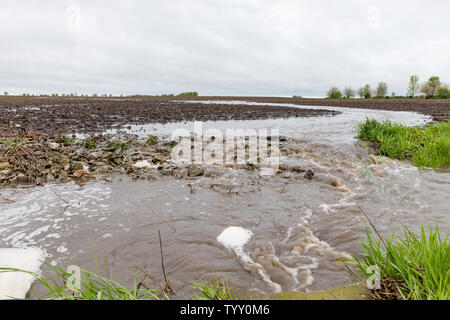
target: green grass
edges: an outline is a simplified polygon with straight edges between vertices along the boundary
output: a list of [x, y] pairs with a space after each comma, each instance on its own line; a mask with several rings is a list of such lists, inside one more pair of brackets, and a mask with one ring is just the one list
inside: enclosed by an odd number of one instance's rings
[[0, 273], [9, 272], [21, 272], [30, 274], [40, 283], [45, 287], [47, 293], [34, 299], [41, 300], [153, 300], [161, 298], [167, 298], [167, 295], [161, 290], [141, 289], [142, 284], [138, 283], [135, 276], [134, 285], [132, 289], [128, 289], [109, 278], [108, 274], [106, 278], [80, 268], [80, 280], [81, 288], [77, 289], [71, 283], [72, 274], [58, 267], [47, 264], [56, 275], [56, 279], [49, 275], [40, 275], [36, 273], [18, 269], [10, 268], [0, 268]]
[[83, 141], [83, 143], [84, 147], [88, 149], [92, 149], [96, 148], [96, 143], [94, 139], [95, 138], [89, 137], [87, 138]]
[[[164, 290], [155, 290], [149, 289], [141, 282], [137, 282], [137, 272], [134, 281], [133, 287], [129, 289], [112, 280], [107, 269], [105, 277], [80, 268], [80, 289], [73, 285], [73, 274], [66, 270], [46, 263], [45, 264], [55, 276], [52, 276], [47, 273], [43, 275], [25, 270], [10, 268], [0, 268], [0, 273], [15, 272], [26, 273], [32, 275], [36, 281], [40, 283], [46, 293], [37, 296], [32, 300], [149, 300], [170, 299]], [[215, 283], [202, 282], [198, 283], [192, 282], [194, 300], [236, 300], [225, 281], [220, 281], [216, 279]]]
[[112, 148], [115, 150], [122, 149], [128, 149], [129, 147], [128, 143], [123, 141], [117, 140], [112, 140], [114, 141], [109, 141], [106, 143], [107, 147]]
[[66, 136], [60, 136], [55, 138], [54, 137], [54, 142], [59, 143], [61, 143], [65, 145], [66, 146], [71, 145], [72, 141], [72, 139]]
[[372, 119], [366, 119], [366, 121], [358, 125], [357, 130], [357, 138], [361, 140], [369, 142], [376, 151], [378, 155], [381, 155], [402, 160], [409, 160], [415, 165], [419, 167], [425, 167], [436, 168], [450, 165], [450, 121], [441, 123], [435, 123], [423, 128], [419, 127], [410, 127], [388, 121], [382, 122]]
[[10, 139], [9, 138], [1, 142], [6, 146], [6, 147], [8, 150], [15, 151], [16, 148], [19, 148], [27, 142], [27, 139], [25, 138], [20, 138]]
[[450, 300], [450, 245], [447, 240], [447, 235], [444, 239], [437, 227], [422, 228], [417, 236], [404, 225], [404, 239], [397, 238], [393, 235], [387, 239], [377, 238], [374, 232], [366, 229], [367, 240], [361, 242], [363, 250], [361, 258], [347, 259], [346, 263], [356, 265], [358, 273], [366, 277], [370, 276], [367, 271], [367, 267], [377, 265], [380, 269], [381, 279], [399, 280], [406, 285], [397, 288], [402, 298], [410, 300]]
[[158, 139], [154, 136], [150, 134], [146, 135], [148, 136], [147, 140], [147, 144], [152, 145], [156, 145], [158, 143]]
[[192, 286], [194, 287], [194, 292], [193, 299], [196, 300], [236, 300], [236, 298], [231, 292], [226, 282], [221, 282], [216, 278], [215, 284], [211, 284], [207, 282], [198, 283], [192, 282]]
[[174, 148], [177, 144], [177, 143], [176, 141], [173, 141], [166, 143], [166, 146], [170, 148]]

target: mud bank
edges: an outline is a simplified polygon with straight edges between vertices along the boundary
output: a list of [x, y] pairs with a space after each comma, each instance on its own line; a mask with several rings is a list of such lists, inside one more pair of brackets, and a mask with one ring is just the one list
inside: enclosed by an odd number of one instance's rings
[[[52, 138], [41, 136], [25, 136], [0, 141], [0, 185], [7, 185], [11, 186], [35, 184], [39, 185], [56, 182], [61, 183], [76, 180], [99, 180], [112, 181], [112, 174], [116, 173], [129, 175], [133, 179], [141, 179], [154, 180], [163, 175], [171, 176], [177, 179], [184, 179], [204, 176], [209, 177], [219, 177], [225, 174], [226, 170], [241, 170], [254, 171], [260, 174], [261, 164], [257, 162], [253, 163], [247, 162], [241, 164], [205, 165], [196, 165], [189, 163], [181, 163], [172, 159], [172, 148], [176, 146], [177, 141], [171, 141], [169, 136], [151, 137], [144, 139], [132, 135], [120, 136], [109, 136], [97, 135], [86, 139]], [[295, 165], [283, 164], [277, 168], [277, 174], [287, 171], [302, 174], [306, 172], [305, 177], [312, 179], [314, 175], [312, 170]], [[276, 155], [284, 157], [295, 152], [289, 146], [293, 140], [282, 137], [276, 137], [279, 151]], [[233, 149], [228, 151], [234, 159], [238, 157], [237, 150]], [[248, 149], [250, 144], [248, 140], [242, 144], [242, 149]], [[270, 136], [267, 141], [267, 146], [271, 145]], [[225, 157], [231, 156], [225, 153]], [[207, 148], [207, 143], [203, 148]]]

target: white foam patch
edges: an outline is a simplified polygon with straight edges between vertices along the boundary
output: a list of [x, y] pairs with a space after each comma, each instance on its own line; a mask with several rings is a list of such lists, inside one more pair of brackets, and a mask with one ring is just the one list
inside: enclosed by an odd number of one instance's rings
[[276, 292], [280, 292], [282, 289], [280, 285], [272, 281], [270, 277], [264, 269], [262, 265], [254, 262], [248, 254], [244, 252], [243, 248], [250, 240], [253, 235], [253, 233], [249, 230], [239, 227], [233, 226], [226, 229], [217, 237], [217, 241], [222, 244], [227, 248], [234, 250], [236, 256], [240, 259], [242, 264], [247, 271], [251, 272], [255, 272]]
[[226, 248], [235, 249], [242, 249], [245, 244], [250, 240], [253, 235], [253, 233], [249, 230], [239, 227], [232, 226], [226, 229], [217, 237], [217, 241], [224, 245]]
[[[44, 252], [37, 248], [16, 249], [4, 248], [0, 250], [0, 268], [13, 268], [38, 273], [41, 263], [44, 259]], [[21, 272], [0, 272], [0, 300], [14, 298], [23, 299], [26, 295], [35, 279], [32, 275]]]

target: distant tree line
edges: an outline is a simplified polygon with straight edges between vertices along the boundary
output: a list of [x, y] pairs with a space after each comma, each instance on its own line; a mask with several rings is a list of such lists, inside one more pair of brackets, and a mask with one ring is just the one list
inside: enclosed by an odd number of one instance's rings
[[[374, 90], [372, 90], [370, 85], [368, 84], [360, 88], [355, 92], [351, 87], [347, 87], [342, 91], [336, 87], [332, 87], [327, 93], [327, 98], [332, 99], [349, 99], [355, 97], [356, 93], [361, 99], [369, 99], [373, 98], [378, 99], [401, 98], [423, 98], [430, 99], [434, 98], [441, 99], [450, 99], [450, 93], [449, 86], [446, 84], [441, 82], [439, 77], [435, 76], [430, 77], [427, 82], [420, 84], [418, 75], [412, 75], [409, 80], [408, 91], [406, 96], [396, 96], [394, 92], [389, 96], [388, 93], [388, 86], [386, 82], [379, 82]], [[424, 95], [419, 95], [420, 92]]]
[[[83, 94], [72, 93], [66, 94], [67, 93], [60, 94], [56, 93], [46, 94], [37, 94], [23, 93], [22, 96], [27, 97], [113, 97], [113, 95], [111, 94], [102, 94], [100, 95], [96, 93], [91, 94], [93, 95]], [[184, 92], [176, 95], [174, 94], [148, 95], [128, 95], [125, 97], [172, 97], [176, 96], [185, 97], [196, 97], [198, 96], [198, 92]], [[9, 95], [9, 94], [6, 90], [4, 93], [5, 96]], [[124, 95], [120, 95], [121, 98]]]

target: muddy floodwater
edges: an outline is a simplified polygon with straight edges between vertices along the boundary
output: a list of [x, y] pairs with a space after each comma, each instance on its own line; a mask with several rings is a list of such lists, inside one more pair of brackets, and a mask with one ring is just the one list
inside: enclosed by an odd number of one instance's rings
[[[246, 288], [268, 293], [284, 290], [310, 291], [330, 288], [351, 283], [354, 279], [338, 260], [361, 251], [357, 243], [364, 234], [366, 219], [356, 204], [361, 206], [384, 236], [398, 230], [405, 224], [417, 232], [420, 224], [437, 225], [447, 235], [450, 229], [450, 169], [420, 170], [405, 162], [396, 161], [386, 164], [375, 164], [370, 160], [368, 147], [354, 139], [356, 124], [367, 117], [398, 122], [408, 125], [420, 125], [431, 121], [431, 117], [419, 113], [307, 106], [308, 109], [325, 109], [342, 112], [334, 116], [306, 118], [203, 122], [203, 128], [277, 129], [288, 141], [289, 155], [280, 159], [280, 164], [310, 169], [314, 172], [314, 179], [310, 180], [288, 172], [265, 177], [257, 171], [227, 169], [220, 177], [205, 177], [189, 180], [163, 176], [157, 179], [132, 181], [127, 175], [114, 175], [112, 181], [93, 181], [0, 189], [0, 247], [37, 247], [45, 251], [47, 262], [64, 268], [73, 263], [95, 272], [94, 251], [102, 273], [107, 266], [117, 282], [132, 285], [137, 267], [148, 272], [147, 286], [157, 288], [164, 283], [161, 266], [158, 230], [162, 235], [165, 269], [177, 298], [189, 297], [192, 293], [191, 281], [226, 279], [231, 287]], [[163, 124], [131, 125], [110, 133], [122, 133], [167, 135], [177, 128], [193, 129], [193, 122]], [[206, 101], [201, 103], [245, 103]], [[41, 290], [37, 284], [32, 289]], [[278, 104], [293, 107], [301, 106]]]

